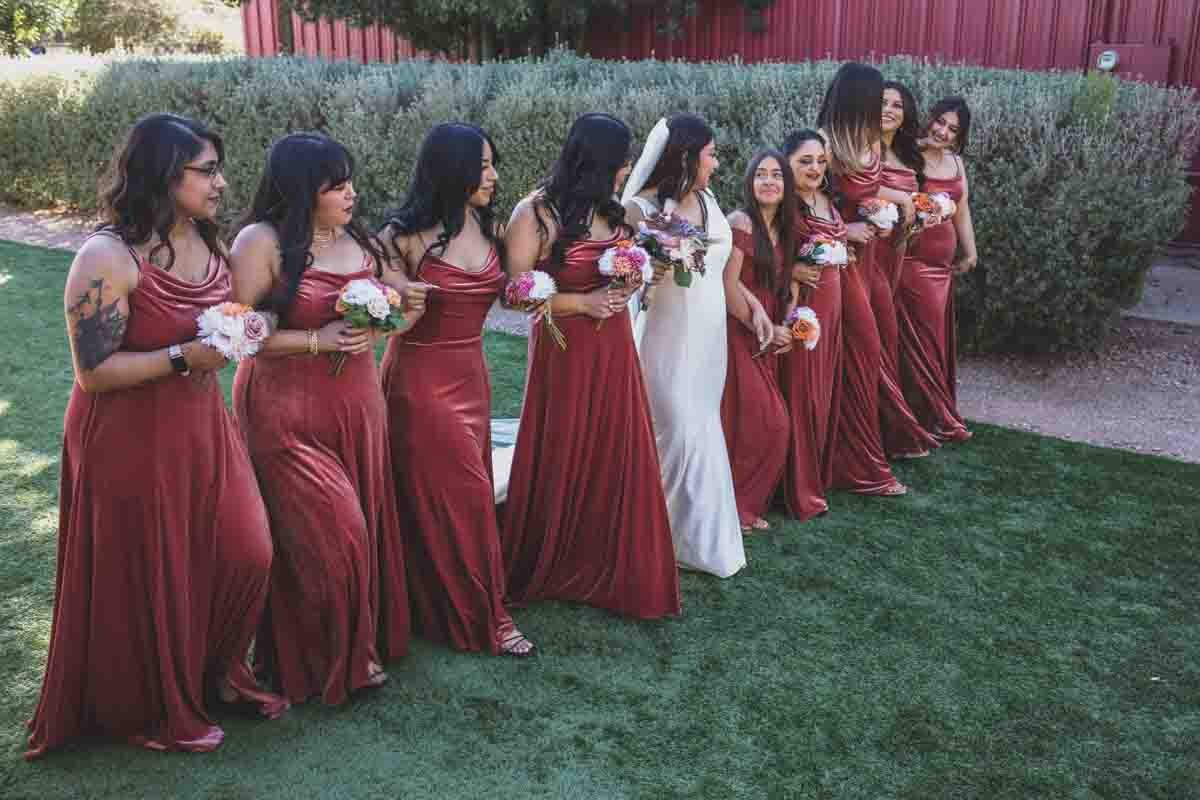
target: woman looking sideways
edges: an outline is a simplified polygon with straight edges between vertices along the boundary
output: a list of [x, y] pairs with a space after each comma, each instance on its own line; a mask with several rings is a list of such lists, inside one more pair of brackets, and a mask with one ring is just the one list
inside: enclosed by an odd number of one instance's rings
[[223, 356], [197, 339], [197, 316], [230, 298], [231, 279], [214, 220], [226, 185], [222, 172], [224, 150], [221, 138], [198, 122], [168, 113], [140, 118], [113, 159], [100, 201], [104, 223], [77, 253], [67, 278], [64, 301], [75, 379], [64, 422], [56, 592], [48, 658], [26, 758], [36, 758], [82, 735], [101, 734], [155, 750], [211, 751], [225, 738], [210, 714], [217, 701], [251, 703], [263, 716], [277, 717], [288, 705], [280, 698], [258, 691], [245, 659], [268, 592], [272, 550], [267, 519], [249, 459], [225, 406], [215, 373], [227, 364]]
[[727, 370], [726, 300], [723, 273], [732, 248], [732, 232], [708, 184], [719, 164], [714, 132], [700, 116], [683, 112], [658, 122], [648, 138], [623, 194], [627, 218], [631, 226], [659, 211], [679, 214], [708, 237], [704, 274], [692, 274], [692, 286], [684, 288], [668, 278], [655, 287], [649, 308], [638, 316], [638, 347], [651, 408], [677, 560], [681, 566], [723, 577], [734, 575], [746, 564], [737, 504], [721, 417], [721, 402]]
[[474, 125], [451, 123], [435, 126], [423, 140], [409, 190], [400, 207], [387, 213], [382, 236], [391, 264], [384, 281], [411, 294], [426, 290], [425, 315], [408, 334], [390, 339], [383, 363], [384, 389], [388, 404], [395, 486], [402, 511], [414, 627], [424, 637], [460, 650], [525, 657], [535, 655], [535, 645], [518, 630], [504, 602], [505, 578], [496, 512], [491, 455], [491, 390], [481, 335], [487, 312], [504, 287], [503, 248], [497, 234], [494, 206], [500, 156], [489, 134]]
[[893, 475], [884, 454], [879, 409], [882, 357], [879, 331], [871, 303], [872, 278], [877, 268], [879, 241], [874, 226], [860, 219], [858, 208], [862, 200], [879, 196], [882, 166], [880, 151], [883, 80], [878, 70], [865, 64], [847, 63], [838, 70], [827, 91], [817, 120], [828, 142], [835, 193], [843, 218], [857, 220], [846, 225], [854, 259], [843, 275], [843, 381], [838, 410], [837, 435], [833, 459], [832, 486], [862, 494], [882, 496], [904, 495], [907, 490]]
[[[315, 695], [330, 706], [345, 702], [354, 690], [383, 684], [385, 662], [407, 653], [409, 623], [399, 519], [391, 486], [390, 459], [383, 438], [387, 425], [386, 410], [371, 349], [375, 336], [366, 329], [353, 329], [335, 310], [337, 298], [348, 281], [375, 276], [383, 262], [380, 246], [355, 217], [354, 160], [341, 144], [319, 133], [286, 135], [271, 146], [255, 197], [233, 246], [234, 298], [239, 302], [271, 309], [280, 315], [280, 329], [266, 341], [258, 357], [241, 362], [234, 385], [234, 403], [268, 509], [276, 551], [267, 616], [256, 644], [256, 660], [289, 700], [300, 703]], [[334, 375], [330, 354], [346, 358], [341, 373]]]
[[575, 120], [561, 153], [541, 187], [516, 204], [506, 235], [510, 272], [514, 276], [534, 268], [551, 273], [560, 290], [550, 301], [554, 318], [568, 344], [562, 350], [540, 323], [535, 325], [529, 344], [529, 368], [509, 487], [503, 537], [510, 596], [516, 603], [550, 599], [588, 604], [634, 618], [656, 618], [680, 613], [678, 576], [647, 399], [626, 305], [630, 290], [611, 287], [597, 265], [604, 252], [631, 234], [615, 195], [628, 174], [632, 133], [623, 122], [606, 114], [589, 113]]

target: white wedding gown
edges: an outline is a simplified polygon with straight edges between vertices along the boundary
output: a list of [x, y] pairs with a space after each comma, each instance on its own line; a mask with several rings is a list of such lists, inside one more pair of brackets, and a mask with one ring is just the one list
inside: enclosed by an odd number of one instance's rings
[[[649, 309], [635, 313], [634, 327], [652, 415], [677, 562], [683, 567], [727, 577], [739, 571], [746, 563], [732, 477], [720, 413], [727, 368], [727, 327], [723, 273], [732, 245], [732, 231], [716, 200], [707, 192], [702, 195], [706, 204], [708, 233], [711, 240], [706, 259], [706, 275], [694, 273], [691, 287], [678, 287], [668, 273], [651, 294]], [[646, 216], [658, 209], [644, 198], [633, 197]], [[631, 301], [631, 309], [641, 301], [636, 295]]]

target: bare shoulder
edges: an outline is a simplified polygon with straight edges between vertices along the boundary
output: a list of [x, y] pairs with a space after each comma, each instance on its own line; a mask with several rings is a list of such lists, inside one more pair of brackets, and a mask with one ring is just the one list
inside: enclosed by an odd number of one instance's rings
[[540, 200], [540, 194], [535, 192], [530, 194], [523, 198], [515, 205], [508, 224], [506, 230], [510, 235], [527, 235], [534, 232], [541, 238], [553, 238], [556, 234], [557, 226], [550, 212]]
[[246, 249], [254, 251], [264, 250], [270, 248], [279, 249], [279, 238], [274, 226], [266, 222], [259, 222], [245, 226], [237, 235], [233, 244], [234, 249]]
[[71, 265], [67, 281], [67, 303], [71, 303], [74, 296], [93, 286], [98, 287], [103, 283], [106, 295], [109, 291], [121, 296], [126, 295], [136, 287], [139, 273], [138, 266], [128, 246], [117, 237], [108, 235], [96, 235], [89, 238], [78, 251]]
[[732, 229], [748, 233], [752, 233], [753, 229], [752, 223], [748, 215], [743, 211], [739, 209], [731, 212], [727, 215], [727, 220]]

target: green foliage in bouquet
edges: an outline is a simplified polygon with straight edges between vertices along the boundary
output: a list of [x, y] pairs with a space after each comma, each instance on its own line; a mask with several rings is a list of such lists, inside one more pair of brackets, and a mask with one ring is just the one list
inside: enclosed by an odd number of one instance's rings
[[[263, 165], [265, 149], [276, 138], [291, 131], [321, 130], [343, 141], [360, 160], [355, 182], [366, 212], [374, 218], [404, 195], [423, 133], [436, 123], [461, 119], [483, 125], [496, 139], [501, 156], [499, 205], [502, 216], [545, 175], [577, 114], [600, 109], [621, 117], [642, 137], [661, 116], [684, 110], [702, 113], [715, 129], [723, 163], [712, 186], [726, 210], [739, 203], [741, 170], [757, 147], [780, 144], [789, 131], [813, 125], [821, 96], [838, 63], [767, 64], [597, 61], [556, 51], [544, 58], [477, 64], [412, 61], [391, 65], [292, 59], [150, 60], [115, 64], [100, 72], [73, 79], [43, 78], [0, 83], [0, 201], [32, 207], [61, 203], [87, 211], [95, 207], [96, 180], [122, 133], [145, 112], [168, 110], [204, 119], [227, 140], [228, 216], [246, 207]], [[924, 109], [946, 95], [961, 94], [972, 104], [974, 126], [966, 159], [981, 263], [958, 283], [958, 315], [963, 347], [978, 351], [1089, 348], [1121, 306], [1135, 302], [1156, 250], [1179, 233], [1185, 221], [1190, 194], [1185, 172], [1200, 135], [1200, 109], [1188, 91], [1063, 72], [1031, 72], [936, 64], [895, 57], [879, 65], [886, 76], [908, 84]]]

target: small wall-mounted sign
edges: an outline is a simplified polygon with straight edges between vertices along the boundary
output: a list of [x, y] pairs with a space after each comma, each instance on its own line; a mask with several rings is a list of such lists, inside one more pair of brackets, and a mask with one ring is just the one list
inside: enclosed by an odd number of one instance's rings
[[1101, 71], [1110, 72], [1116, 68], [1120, 60], [1117, 50], [1108, 49], [1101, 52], [1096, 59], [1096, 68]]

